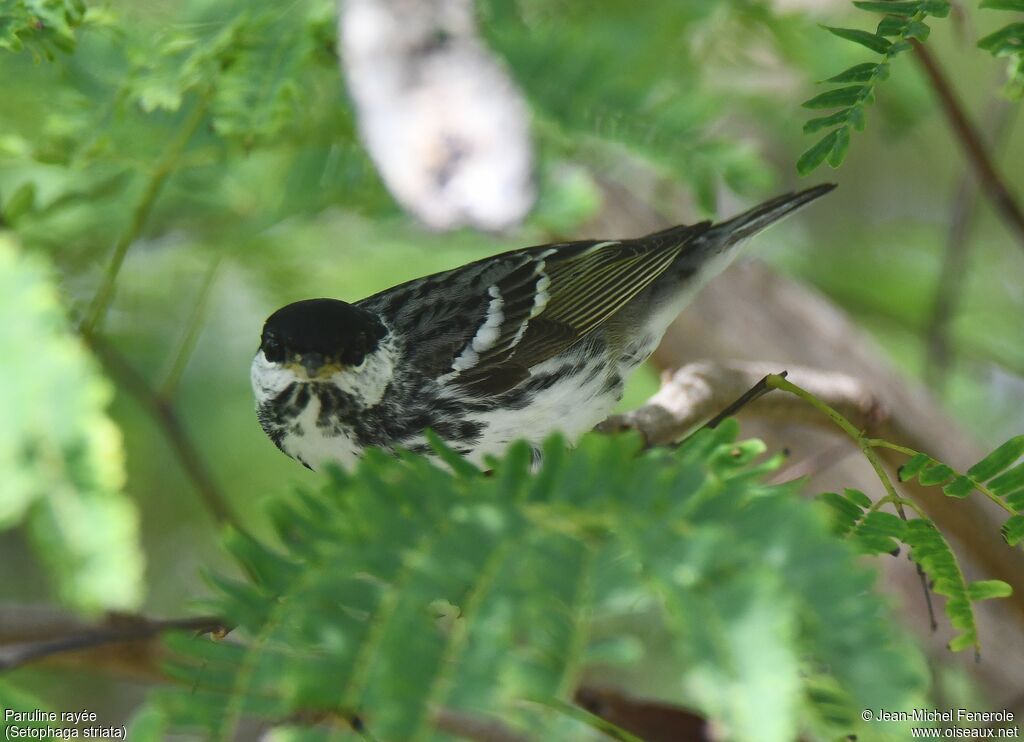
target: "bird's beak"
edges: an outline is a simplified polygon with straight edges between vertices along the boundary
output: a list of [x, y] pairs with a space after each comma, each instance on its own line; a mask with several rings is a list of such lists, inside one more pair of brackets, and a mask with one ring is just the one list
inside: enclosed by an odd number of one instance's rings
[[303, 354], [300, 358], [300, 362], [306, 373], [309, 378], [316, 378], [324, 368], [325, 364], [325, 359], [321, 353], [310, 352]]

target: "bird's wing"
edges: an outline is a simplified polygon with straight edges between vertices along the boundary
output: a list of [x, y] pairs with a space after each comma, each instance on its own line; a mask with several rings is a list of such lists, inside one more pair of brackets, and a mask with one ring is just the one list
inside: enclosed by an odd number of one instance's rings
[[[708, 223], [680, 227], [637, 240], [617, 242], [579, 242], [518, 250], [409, 283], [360, 303], [387, 316], [398, 316], [411, 358], [421, 368], [475, 394], [488, 395], [506, 391], [530, 376], [529, 368], [555, 356], [597, 328], [664, 273], [694, 239], [709, 228]], [[418, 308], [415, 316], [408, 314], [410, 307]]]

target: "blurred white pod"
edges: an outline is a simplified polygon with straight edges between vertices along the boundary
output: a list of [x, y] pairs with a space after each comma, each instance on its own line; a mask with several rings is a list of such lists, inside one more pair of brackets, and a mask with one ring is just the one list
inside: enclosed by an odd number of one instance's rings
[[394, 198], [430, 228], [441, 230], [469, 226], [496, 232], [515, 226], [526, 216], [536, 197], [528, 107], [505, 67], [479, 38], [472, 0], [338, 0], [340, 60], [356, 110], [361, 137]]

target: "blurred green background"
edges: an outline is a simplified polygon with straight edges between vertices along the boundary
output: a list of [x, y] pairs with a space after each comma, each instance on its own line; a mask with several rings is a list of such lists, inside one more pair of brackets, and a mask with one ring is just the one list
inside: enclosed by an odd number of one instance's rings
[[[101, 334], [155, 391], [164, 389], [216, 486], [251, 529], [264, 530], [263, 499], [317, 479], [275, 450], [256, 423], [247, 372], [265, 316], [286, 302], [318, 295], [355, 300], [396, 283], [516, 246], [593, 235], [587, 225], [617, 205], [605, 195], [608, 184], [642, 193], [655, 213], [678, 222], [723, 215], [790, 188], [834, 178], [842, 187], [826, 201], [758, 239], [748, 252], [823, 290], [872, 332], [904, 371], [927, 381], [959, 421], [990, 447], [1024, 426], [1024, 253], [982, 198], [972, 219], [963, 294], [950, 328], [952, 361], [945, 375], [929, 358], [927, 338], [954, 202], [968, 167], [911, 55], [898, 57], [841, 169], [798, 180], [793, 163], [814, 139], [803, 134], [801, 101], [819, 92], [814, 83], [872, 55], [821, 30], [819, 23], [867, 28], [876, 19], [844, 2], [725, 0], [713, 2], [595, 2], [483, 0], [477, 4], [483, 34], [511, 71], [532, 107], [540, 198], [526, 224], [508, 235], [427, 232], [393, 203], [361, 145], [336, 60], [334, 6], [325, 0], [145, 2], [90, 3], [71, 52], [56, 21], [30, 35], [22, 51], [0, 50], [0, 201], [11, 240], [48, 267], [72, 323], [85, 316], [118, 239], [133, 237]], [[111, 415], [123, 434], [127, 493], [138, 508], [145, 559], [145, 612], [173, 616], [206, 591], [200, 572], [224, 567], [216, 526], [151, 415], [115, 377]], [[1006, 20], [965, 3], [952, 18], [934, 22], [930, 45], [980, 128], [989, 132], [1002, 120], [995, 158], [1013, 189], [1024, 191], [1024, 141], [1015, 109], [999, 97], [1004, 65], [974, 47], [975, 39]], [[47, 602], [55, 590], [21, 530], [0, 533], [0, 576], [6, 601]], [[36, 669], [20, 671], [17, 680], [101, 710], [120, 715], [139, 691], [132, 686]], [[133, 219], [162, 168], [169, 174], [135, 235]], [[636, 377], [624, 404], [635, 405], [657, 386], [649, 370]]]

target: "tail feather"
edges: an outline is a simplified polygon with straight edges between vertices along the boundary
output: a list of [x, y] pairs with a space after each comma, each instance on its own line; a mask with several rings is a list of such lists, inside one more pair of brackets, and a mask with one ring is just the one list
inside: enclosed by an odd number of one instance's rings
[[714, 241], [722, 240], [727, 245], [734, 244], [761, 231], [778, 220], [829, 192], [835, 188], [835, 184], [826, 183], [805, 190], [776, 197], [726, 221], [716, 224], [704, 236]]

